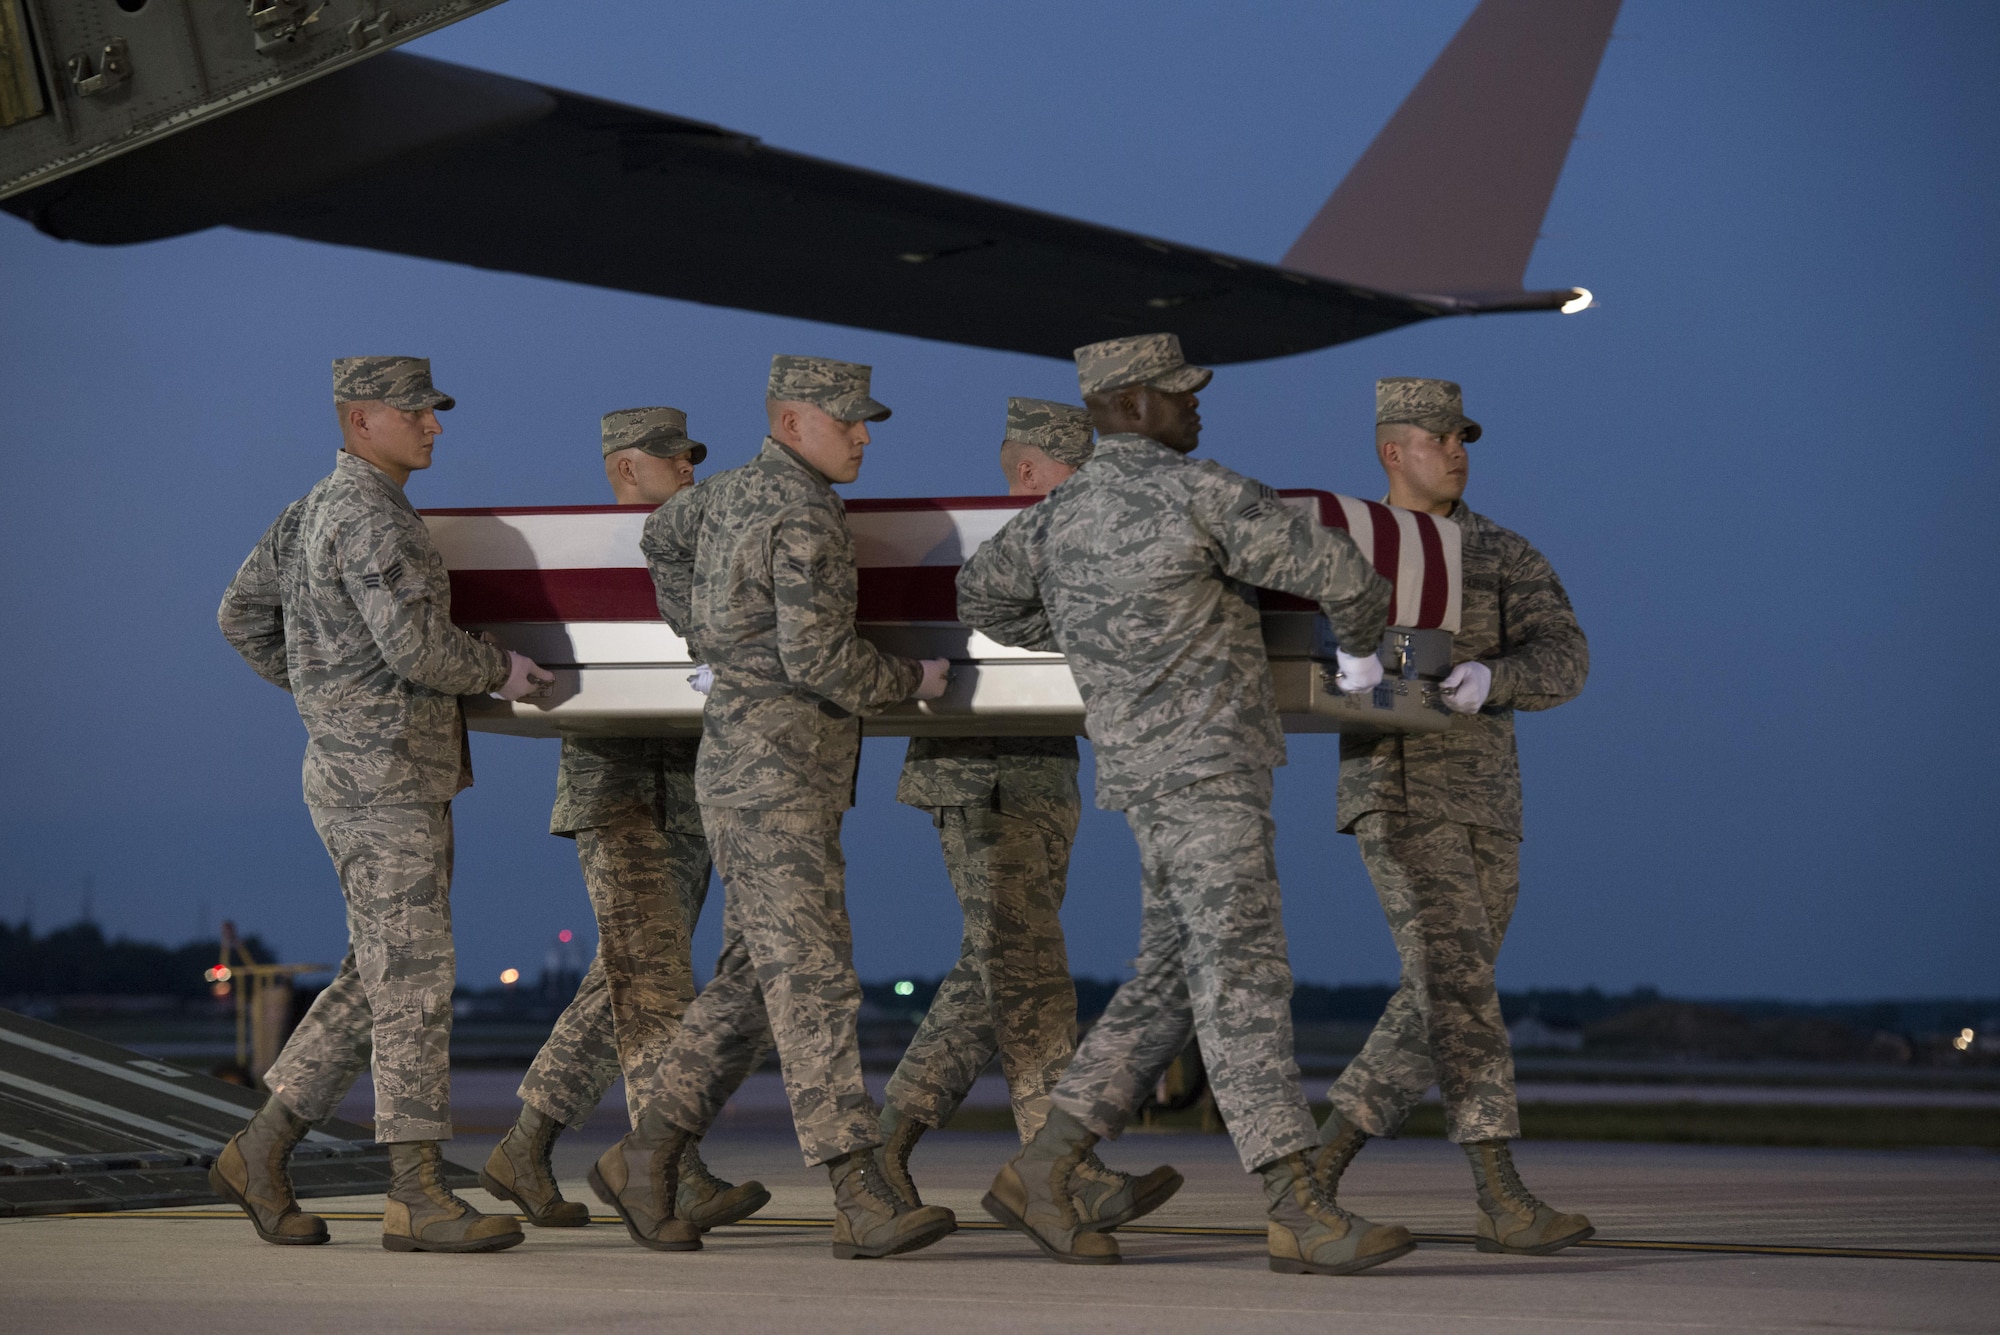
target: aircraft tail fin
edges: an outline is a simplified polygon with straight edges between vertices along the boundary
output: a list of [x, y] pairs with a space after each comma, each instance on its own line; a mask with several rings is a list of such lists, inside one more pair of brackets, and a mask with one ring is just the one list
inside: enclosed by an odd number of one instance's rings
[[1388, 292], [1468, 298], [1451, 304], [1461, 310], [1550, 305], [1558, 294], [1522, 294], [1525, 270], [1618, 12], [1620, 0], [1483, 0], [1280, 262], [1286, 268]]

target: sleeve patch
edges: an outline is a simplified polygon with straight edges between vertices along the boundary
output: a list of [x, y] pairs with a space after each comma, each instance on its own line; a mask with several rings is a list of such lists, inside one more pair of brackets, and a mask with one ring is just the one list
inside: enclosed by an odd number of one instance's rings
[[394, 590], [401, 578], [404, 571], [403, 563], [397, 561], [382, 571], [365, 573], [362, 577], [362, 582], [365, 588]]
[[1256, 522], [1278, 513], [1282, 508], [1284, 503], [1274, 490], [1259, 482], [1256, 486], [1256, 494], [1245, 500], [1235, 511], [1237, 516], [1247, 521]]

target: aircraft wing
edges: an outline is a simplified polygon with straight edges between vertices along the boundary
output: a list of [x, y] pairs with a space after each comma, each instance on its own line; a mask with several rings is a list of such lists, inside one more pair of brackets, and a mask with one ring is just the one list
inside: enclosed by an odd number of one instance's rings
[[[1436, 264], [1422, 295], [1400, 294], [1352, 280], [1321, 244], [1291, 269], [1203, 250], [787, 152], [732, 130], [391, 50], [0, 201], [50, 236], [98, 244], [136, 243], [223, 225], [672, 298], [1061, 358], [1086, 341], [1163, 328], [1178, 333], [1192, 359], [1221, 364], [1306, 352], [1442, 315], [1559, 308], [1579, 293], [1496, 290], [1481, 267], [1476, 288], [1455, 290]], [[1419, 155], [1370, 151], [1383, 184], [1346, 194], [1343, 208], [1395, 236], [1405, 223], [1368, 202], [1418, 172], [1435, 182], [1436, 163]], [[1500, 34], [1517, 40], [1548, 9], [1615, 14], [1618, 0], [1486, 0], [1466, 29], [1498, 10]], [[1539, 141], [1553, 139], [1556, 171], [1595, 70], [1600, 36], [1585, 63], [1570, 61], [1574, 107], [1535, 129]], [[1531, 198], [1518, 212], [1538, 223], [1555, 178], [1545, 171], [1521, 187]], [[1467, 46], [1463, 32], [1448, 54], [1475, 68], [1493, 38]], [[1427, 116], [1421, 85], [1397, 120]]]

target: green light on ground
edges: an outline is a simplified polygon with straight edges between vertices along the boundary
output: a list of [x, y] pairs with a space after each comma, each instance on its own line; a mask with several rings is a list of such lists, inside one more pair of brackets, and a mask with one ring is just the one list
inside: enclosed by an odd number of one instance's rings
[[905, 997], [913, 995], [916, 986], [909, 980], [898, 980], [894, 985], [893, 989], [896, 995]]

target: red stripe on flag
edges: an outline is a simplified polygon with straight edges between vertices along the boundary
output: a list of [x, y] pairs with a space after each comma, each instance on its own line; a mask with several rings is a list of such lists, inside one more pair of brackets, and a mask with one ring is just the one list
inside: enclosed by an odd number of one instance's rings
[[[548, 570], [462, 570], [450, 572], [454, 621], [465, 624], [564, 621], [649, 622], [659, 620], [653, 587], [647, 570], [635, 568], [567, 568]], [[858, 619], [865, 621], [956, 621], [955, 566], [865, 568], [858, 572]]]
[[650, 575], [644, 568], [565, 568], [545, 570], [451, 570], [453, 621], [465, 624], [542, 621], [658, 621], [659, 617]]
[[957, 620], [955, 578], [959, 568], [955, 566], [915, 566], [911, 567], [866, 567], [858, 571], [857, 619], [864, 622], [931, 621], [953, 622]]
[[1435, 518], [1427, 513], [1415, 512], [1422, 553], [1422, 583], [1417, 628], [1437, 628], [1441, 625], [1447, 609], [1449, 597], [1448, 581], [1442, 541]]
[[[1394, 586], [1397, 580], [1400, 558], [1400, 529], [1394, 513], [1389, 507], [1373, 502], [1364, 502], [1369, 509], [1373, 531], [1373, 543], [1372, 562], [1378, 572]], [[1393, 616], [1395, 604], [1392, 593], [1391, 615]]]

